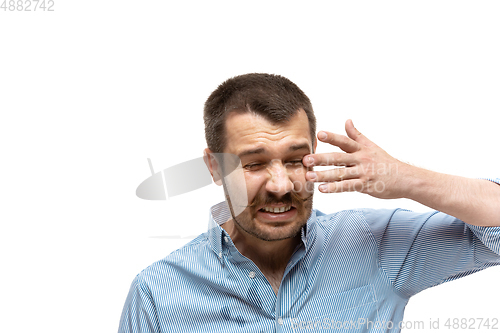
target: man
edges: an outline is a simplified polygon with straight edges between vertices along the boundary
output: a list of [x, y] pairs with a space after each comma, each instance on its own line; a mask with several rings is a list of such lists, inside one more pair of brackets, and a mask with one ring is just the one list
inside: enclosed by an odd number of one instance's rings
[[[212, 93], [205, 104], [205, 127], [208, 147], [205, 151], [205, 161], [215, 182], [223, 186], [227, 201], [212, 207], [209, 230], [178, 250], [141, 272], [133, 282], [120, 322], [120, 332], [305, 332], [321, 330], [359, 332], [399, 332], [405, 306], [411, 296], [429, 287], [458, 278], [500, 263], [500, 195], [499, 180], [470, 179], [437, 173], [411, 166], [394, 159], [358, 131], [349, 119], [346, 123], [347, 136], [321, 131], [317, 134], [319, 140], [341, 148], [345, 153], [314, 154], [317, 145], [315, 118], [309, 98], [293, 83], [282, 76], [263, 74], [247, 74], [227, 80]], [[403, 210], [381, 210], [365, 209], [345, 211], [327, 215], [312, 208], [313, 182], [320, 182], [319, 191], [325, 193], [358, 191], [380, 198], [410, 198], [436, 210], [425, 215]], [[313, 171], [316, 165], [337, 166], [331, 170]]]

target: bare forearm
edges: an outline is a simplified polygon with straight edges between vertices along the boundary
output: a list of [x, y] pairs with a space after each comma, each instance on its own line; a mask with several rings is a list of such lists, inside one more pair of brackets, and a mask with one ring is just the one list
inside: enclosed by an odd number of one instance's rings
[[500, 226], [500, 186], [488, 180], [474, 179], [444, 174], [431, 171], [411, 166], [407, 166], [406, 171], [408, 174], [407, 179], [408, 190], [406, 197], [434, 209], [455, 217], [469, 224], [480, 226]]

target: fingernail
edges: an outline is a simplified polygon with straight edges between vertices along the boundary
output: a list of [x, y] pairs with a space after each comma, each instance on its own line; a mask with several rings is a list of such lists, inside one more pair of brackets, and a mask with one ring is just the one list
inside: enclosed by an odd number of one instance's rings
[[318, 138], [321, 140], [325, 140], [327, 138], [327, 134], [324, 132], [320, 131], [318, 134]]
[[327, 190], [327, 186], [324, 184], [321, 185], [317, 188], [321, 191], [326, 191]]
[[308, 178], [309, 178], [313, 180], [314, 180], [318, 177], [317, 176], [315, 172], [308, 172], [307, 174]]
[[311, 157], [306, 157], [306, 162], [307, 164], [312, 166], [314, 163], [314, 159]]

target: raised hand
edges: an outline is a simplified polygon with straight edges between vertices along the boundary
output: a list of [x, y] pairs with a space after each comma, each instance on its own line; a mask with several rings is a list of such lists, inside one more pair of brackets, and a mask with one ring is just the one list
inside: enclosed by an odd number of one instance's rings
[[306, 175], [306, 180], [326, 183], [319, 186], [319, 190], [324, 193], [335, 193], [353, 191], [365, 193], [378, 198], [388, 199], [405, 197], [405, 187], [410, 186], [403, 175], [410, 166], [394, 158], [363, 135], [354, 126], [350, 119], [345, 123], [346, 136], [324, 131], [320, 131], [317, 136], [319, 140], [340, 148], [345, 153], [337, 152], [305, 155], [302, 161], [306, 167], [315, 166], [334, 166], [341, 167], [323, 171], [309, 171]]

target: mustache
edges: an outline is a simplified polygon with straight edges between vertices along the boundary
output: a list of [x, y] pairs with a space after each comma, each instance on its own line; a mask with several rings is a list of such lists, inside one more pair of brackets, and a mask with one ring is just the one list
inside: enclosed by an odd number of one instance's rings
[[265, 197], [260, 196], [256, 196], [252, 202], [246, 207], [254, 208], [260, 206], [265, 206], [273, 204], [280, 204], [291, 205], [296, 207], [300, 207], [302, 203], [303, 203], [309, 200], [313, 197], [313, 192], [305, 198], [300, 197], [296, 192], [288, 192], [280, 198], [271, 193]]

